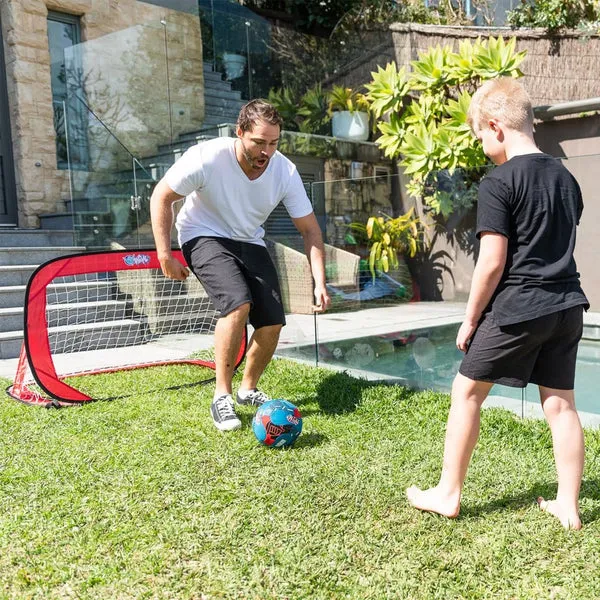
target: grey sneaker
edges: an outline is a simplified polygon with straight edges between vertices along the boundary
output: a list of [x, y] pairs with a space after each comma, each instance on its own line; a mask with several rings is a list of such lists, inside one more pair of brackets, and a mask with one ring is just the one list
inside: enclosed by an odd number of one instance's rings
[[236, 399], [238, 404], [245, 405], [249, 405], [260, 406], [271, 399], [263, 392], [255, 388], [253, 391], [249, 392], [247, 396], [243, 398], [238, 393]]
[[220, 431], [229, 431], [239, 429], [241, 426], [241, 422], [236, 415], [232, 398], [230, 394], [224, 394], [214, 399], [211, 405], [211, 413], [214, 424]]

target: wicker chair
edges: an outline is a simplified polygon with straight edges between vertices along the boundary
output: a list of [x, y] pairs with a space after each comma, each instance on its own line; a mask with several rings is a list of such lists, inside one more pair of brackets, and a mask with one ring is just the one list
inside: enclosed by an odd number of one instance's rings
[[[267, 240], [267, 247], [272, 258], [279, 275], [284, 309], [288, 313], [311, 314], [314, 302], [313, 289], [313, 281], [309, 264], [303, 249], [298, 248], [300, 242]], [[359, 292], [359, 256], [327, 244], [325, 244], [325, 256], [327, 284], [345, 292]], [[352, 310], [358, 308], [360, 303], [356, 301], [338, 300], [332, 298], [332, 309]]]

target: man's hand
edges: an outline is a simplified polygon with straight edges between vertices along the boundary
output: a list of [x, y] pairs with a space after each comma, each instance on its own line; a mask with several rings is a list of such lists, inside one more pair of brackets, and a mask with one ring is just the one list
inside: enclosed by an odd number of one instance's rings
[[176, 280], [183, 281], [189, 276], [189, 270], [178, 260], [172, 257], [168, 257], [170, 258], [159, 259], [162, 271], [164, 275], [168, 278]]
[[456, 344], [457, 348], [463, 352], [466, 352], [470, 341], [473, 335], [477, 328], [478, 322], [469, 319], [465, 319], [460, 328], [458, 332], [456, 340]]
[[314, 295], [315, 297], [315, 304], [312, 308], [313, 312], [320, 313], [324, 312], [329, 306], [331, 302], [330, 298], [327, 291], [325, 287], [315, 287]]

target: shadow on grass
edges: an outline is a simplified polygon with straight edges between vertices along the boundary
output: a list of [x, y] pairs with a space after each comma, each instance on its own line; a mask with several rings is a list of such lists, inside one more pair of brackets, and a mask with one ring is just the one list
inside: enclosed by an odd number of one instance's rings
[[[556, 483], [540, 482], [520, 494], [506, 495], [486, 503], [471, 507], [467, 504], [462, 504], [460, 516], [467, 517], [478, 517], [490, 513], [511, 509], [518, 509], [536, 504], [537, 499], [540, 495], [546, 499], [555, 499], [557, 488]], [[580, 499], [586, 499], [600, 501], [600, 481], [593, 479], [587, 479], [582, 482]], [[596, 521], [600, 518], [600, 502], [588, 509], [581, 509], [581, 518], [583, 523], [590, 523]]]
[[316, 433], [302, 433], [294, 444], [293, 448], [299, 449], [311, 447], [316, 447], [321, 445], [327, 442], [329, 438], [321, 433]]
[[342, 414], [354, 411], [360, 402], [364, 390], [381, 384], [380, 382], [373, 382], [362, 379], [355, 378], [344, 372], [338, 372], [330, 374], [322, 380], [316, 390], [318, 404], [322, 412], [329, 414]]
[[168, 386], [164, 386], [145, 389], [137, 389], [132, 392], [104, 397], [99, 397], [97, 396], [92, 399], [92, 402], [111, 402], [119, 400], [123, 400], [144, 395], [150, 395], [160, 393], [165, 393], [171, 391], [183, 390], [203, 386], [209, 384], [214, 383], [215, 379], [214, 377], [205, 380]]

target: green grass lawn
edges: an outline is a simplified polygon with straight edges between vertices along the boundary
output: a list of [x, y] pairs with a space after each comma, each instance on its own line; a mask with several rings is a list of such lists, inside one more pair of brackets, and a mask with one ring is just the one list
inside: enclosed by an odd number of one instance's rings
[[329, 599], [600, 598], [600, 432], [586, 431], [587, 460], [581, 499], [583, 530], [569, 533], [535, 506], [536, 495], [554, 496], [556, 489], [550, 434], [544, 422], [525, 421], [498, 409], [483, 411], [481, 438], [470, 469], [460, 517], [453, 521], [409, 508], [403, 490], [412, 483], [428, 487], [438, 480], [449, 399], [447, 395], [372, 384], [349, 376], [279, 360], [271, 364], [261, 383], [265, 392], [297, 403], [304, 417], [304, 430], [293, 449], [273, 450], [258, 445], [251, 430], [252, 408], [239, 409], [244, 428], [226, 435], [213, 428], [208, 409], [213, 386], [189, 386], [198, 373], [189, 366], [87, 378], [85, 391], [111, 400], [58, 411], [22, 405], [6, 396], [0, 403], [0, 598], [164, 599]]

